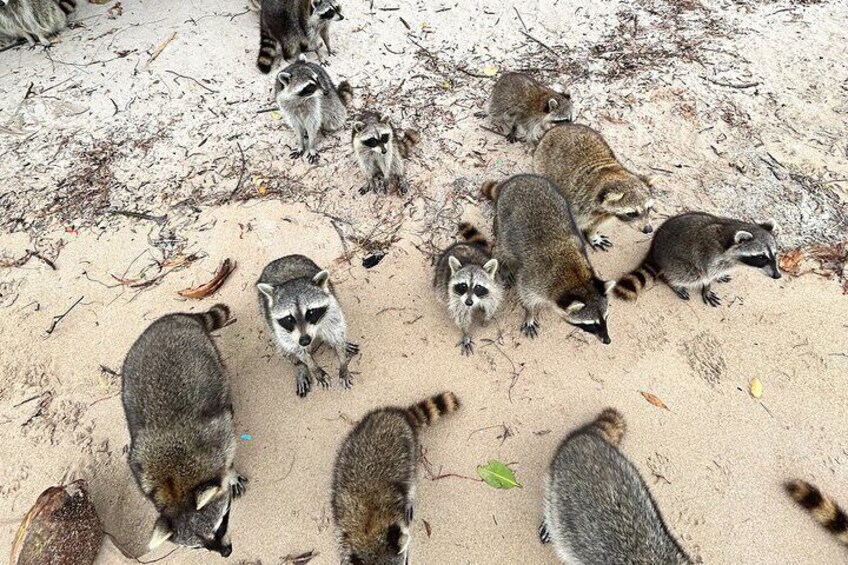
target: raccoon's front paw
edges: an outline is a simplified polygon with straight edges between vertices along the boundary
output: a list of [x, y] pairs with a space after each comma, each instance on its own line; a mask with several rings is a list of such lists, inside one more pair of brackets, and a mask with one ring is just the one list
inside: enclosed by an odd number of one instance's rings
[[515, 131], [510, 131], [506, 136], [507, 141], [510, 143], [515, 143], [519, 141]]
[[406, 195], [409, 189], [409, 185], [405, 178], [397, 177], [396, 184], [397, 190], [400, 195]]
[[594, 234], [590, 239], [590, 243], [592, 247], [596, 250], [601, 251], [607, 251], [614, 246], [607, 236], [598, 234]]
[[474, 354], [474, 344], [473, 340], [469, 337], [464, 337], [457, 345], [461, 351], [461, 355], [465, 356], [469, 356]]
[[346, 389], [350, 389], [352, 386], [352, 377], [348, 369], [340, 369], [339, 374], [339, 380], [340, 386]]
[[242, 475], [236, 473], [236, 475], [232, 482], [231, 486], [231, 490], [233, 498], [237, 498], [241, 496], [245, 493], [247, 489], [248, 479]]
[[528, 322], [526, 321], [522, 324], [521, 331], [524, 336], [529, 338], [534, 339], [538, 336], [539, 324], [534, 320]]
[[717, 282], [722, 283], [726, 283], [731, 282], [732, 278], [730, 275], [725, 275], [716, 279]]
[[721, 305], [721, 300], [719, 296], [713, 291], [709, 290], [702, 291], [702, 298], [705, 304], [707, 304], [713, 307], [717, 307]]
[[319, 368], [317, 372], [316, 379], [318, 383], [325, 389], [328, 389], [330, 386], [330, 378], [328, 374], [323, 369]]
[[311, 150], [307, 152], [307, 159], [310, 164], [316, 164], [319, 160], [319, 153], [313, 150]]
[[300, 158], [303, 156], [304, 152], [303, 150], [292, 150], [289, 155], [291, 159], [295, 160]]
[[674, 291], [681, 299], [685, 300], [689, 300], [691, 298], [687, 289], [683, 287], [671, 287]]
[[371, 183], [370, 183], [363, 185], [358, 191], [360, 195], [364, 195], [371, 191], [372, 189]]
[[311, 389], [311, 379], [309, 373], [307, 369], [303, 368], [304, 369], [299, 369], [296, 378], [296, 391], [298, 396], [302, 398], [307, 396]]
[[539, 538], [542, 544], [546, 544], [551, 542], [551, 536], [546, 523], [542, 522], [538, 530]]
[[356, 355], [360, 352], [360, 348], [359, 345], [352, 342], [347, 342], [345, 348], [346, 353], [350, 356]]

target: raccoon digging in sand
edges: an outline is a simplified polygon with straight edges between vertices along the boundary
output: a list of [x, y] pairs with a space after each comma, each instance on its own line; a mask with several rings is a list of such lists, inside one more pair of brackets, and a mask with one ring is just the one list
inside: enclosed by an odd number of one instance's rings
[[539, 530], [542, 543], [552, 543], [556, 553], [563, 563], [579, 563], [583, 565], [686, 565], [693, 563], [667, 528], [646, 484], [637, 470], [618, 449], [625, 430], [625, 421], [615, 409], [606, 409], [590, 424], [569, 434], [557, 449], [547, 474], [543, 510], [543, 522]]
[[648, 219], [650, 211], [654, 203], [651, 194], [651, 181], [646, 177], [633, 173], [621, 165], [601, 135], [587, 126], [572, 124], [550, 129], [542, 138], [534, 153], [534, 171], [551, 179], [556, 185], [569, 204], [578, 227], [592, 246], [600, 250], [607, 250], [612, 244], [607, 237], [598, 233], [599, 226], [614, 217], [624, 222], [643, 221], [642, 233], [650, 233], [653, 229]]
[[391, 188], [402, 194], [406, 194], [408, 187], [404, 175], [404, 159], [408, 158], [412, 148], [419, 140], [419, 134], [413, 130], [400, 131], [392, 126], [387, 118], [373, 112], [363, 112], [353, 123], [352, 146], [358, 162], [367, 180], [366, 184], [358, 192], [364, 194], [372, 190], [388, 193]]
[[761, 269], [774, 279], [782, 278], [777, 263], [776, 224], [772, 221], [755, 224], [727, 218], [723, 218], [700, 212], [692, 212], [676, 216], [666, 221], [657, 231], [653, 239], [647, 256], [636, 270], [621, 278], [615, 288], [616, 295], [626, 300], [635, 300], [646, 284], [648, 279], [662, 278], [681, 299], [689, 300], [689, 289], [698, 289], [705, 303], [715, 307], [720, 305], [720, 299], [711, 288], [713, 281], [726, 282], [730, 280], [729, 274], [739, 263]]
[[511, 143], [522, 139], [534, 146], [546, 131], [557, 124], [571, 122], [572, 118], [572, 104], [570, 94], [564, 92], [561, 87], [551, 88], [546, 87], [528, 75], [520, 73], [506, 73], [497, 80], [489, 101], [489, 115], [494, 125], [500, 127]]
[[471, 224], [464, 223], [459, 226], [459, 233], [465, 241], [455, 243], [442, 252], [436, 267], [434, 286], [445, 301], [449, 313], [463, 334], [459, 345], [464, 356], [473, 354], [473, 342], [470, 331], [475, 319], [487, 324], [499, 308], [504, 294], [501, 283], [496, 279], [498, 261], [492, 257], [490, 242]]
[[802, 480], [792, 480], [785, 484], [786, 491], [798, 504], [810, 512], [814, 519], [844, 544], [848, 545], [848, 517], [844, 510], [812, 484]]
[[535, 338], [538, 333], [538, 313], [544, 306], [553, 305], [569, 324], [594, 335], [605, 344], [611, 343], [607, 326], [608, 304], [607, 294], [614, 285], [614, 281], [604, 281], [597, 277], [587, 257], [585, 241], [574, 223], [567, 203], [550, 180], [542, 176], [522, 174], [513, 177], [499, 184], [490, 181], [483, 185], [482, 193], [495, 203], [495, 254], [506, 279], [514, 283], [519, 299], [525, 310], [525, 319], [521, 330], [526, 337]]
[[158, 319], [147, 328], [129, 350], [123, 366], [122, 400], [131, 438], [128, 461], [138, 486], [155, 507], [159, 514], [149, 546], [152, 550], [169, 539], [174, 543], [191, 547], [203, 547], [227, 557], [232, 551], [228, 530], [232, 501], [244, 492], [247, 481], [233, 467], [236, 445], [230, 388], [218, 351], [208, 333], [225, 326], [229, 319], [229, 308], [219, 304], [202, 314], [171, 314]]
[[445, 392], [406, 408], [387, 407], [368, 412], [348, 435], [338, 452], [333, 473], [331, 504], [334, 522], [337, 530], [342, 564], [351, 565], [402, 565], [409, 564], [410, 526], [413, 516], [413, 502], [416, 485], [420, 429], [433, 423], [443, 415], [456, 411], [461, 404], [452, 392]]
[[262, 0], [254, 2], [260, 13], [260, 45], [257, 66], [262, 73], [269, 73], [276, 57], [278, 44], [284, 61], [291, 61], [307, 51], [315, 52], [320, 57], [321, 41], [326, 47], [328, 55], [333, 55], [330, 45], [329, 30], [331, 22], [344, 19], [339, 4], [334, 0]]
[[14, 40], [23, 39], [31, 46], [38, 44], [47, 47], [51, 45], [51, 38], [67, 27], [68, 21], [67, 16], [71, 14], [76, 8], [75, 0], [10, 0], [6, 1], [0, 0], [0, 39]]
[[318, 65], [300, 60], [290, 65], [278, 74], [275, 83], [275, 98], [281, 112], [298, 138], [299, 149], [292, 151], [290, 155], [294, 160], [306, 154], [310, 163], [316, 163], [320, 157], [315, 147], [320, 132], [325, 133], [335, 131], [342, 127], [347, 117], [346, 106], [352, 98], [352, 87], [344, 80], [336, 87], [324, 69]]
[[296, 366], [296, 390], [298, 396], [305, 397], [310, 390], [313, 375], [324, 388], [330, 387], [329, 375], [314, 361], [312, 354], [323, 342], [334, 349], [339, 361], [339, 380], [342, 387], [349, 388], [352, 382], [348, 367], [351, 356], [358, 352], [358, 346], [347, 341], [346, 321], [327, 271], [323, 270], [307, 257], [300, 255], [289, 255], [274, 261], [266, 266], [256, 284], [259, 294], [260, 306], [278, 349]]

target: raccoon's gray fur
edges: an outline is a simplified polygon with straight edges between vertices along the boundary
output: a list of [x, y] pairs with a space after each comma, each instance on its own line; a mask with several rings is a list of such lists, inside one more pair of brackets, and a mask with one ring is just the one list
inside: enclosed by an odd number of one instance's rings
[[547, 178], [537, 175], [522, 174], [511, 177], [499, 185], [493, 182], [484, 183], [483, 195], [495, 202], [495, 255], [508, 281], [514, 282], [521, 303], [525, 309], [525, 320], [521, 328], [525, 336], [535, 338], [538, 332], [537, 314], [544, 306], [553, 305], [569, 324], [594, 335], [605, 344], [611, 343], [606, 320], [608, 313], [608, 294], [615, 282], [598, 279], [586, 253], [586, 243], [575, 224], [567, 203], [558, 192], [556, 186]]
[[347, 117], [346, 106], [352, 98], [352, 89], [347, 82], [343, 81], [336, 87], [325, 70], [321, 66], [301, 60], [290, 65], [278, 74], [275, 83], [275, 97], [281, 113], [285, 117], [298, 139], [300, 149], [291, 152], [290, 157], [296, 159], [306, 154], [310, 164], [318, 161], [319, 155], [314, 146], [320, 132], [326, 133], [341, 129]]
[[277, 54], [277, 47], [279, 43], [284, 61], [292, 61], [305, 52], [312, 51], [320, 58], [320, 46], [323, 41], [329, 55], [333, 54], [330, 46], [329, 29], [331, 22], [344, 19], [337, 0], [263, 0], [253, 4], [260, 12], [260, 47], [256, 65], [262, 73], [269, 73]]
[[548, 88], [524, 73], [511, 72], [502, 75], [496, 83], [489, 101], [489, 115], [494, 125], [502, 129], [511, 143], [523, 139], [533, 147], [547, 130], [559, 123], [571, 122], [573, 109], [570, 94], [564, 92], [562, 87]]
[[233, 550], [227, 535], [232, 499], [244, 493], [247, 481], [233, 467], [236, 446], [230, 388], [219, 353], [208, 333], [224, 326], [229, 319], [229, 308], [220, 304], [201, 314], [170, 314], [158, 319], [145, 330], [130, 349], [123, 365], [122, 399], [131, 438], [128, 461], [137, 484], [159, 513], [150, 543], [151, 550], [169, 539], [175, 543], [191, 547], [203, 547], [227, 557]]
[[454, 243], [442, 253], [436, 266], [434, 286], [445, 301], [449, 313], [462, 332], [463, 336], [459, 344], [463, 355], [473, 355], [473, 342], [470, 331], [475, 319], [480, 319], [484, 324], [489, 322], [500, 307], [504, 292], [502, 284], [497, 278], [498, 260], [492, 257], [491, 246], [484, 236], [470, 223], [462, 223], [459, 227], [459, 233], [465, 241]]
[[413, 130], [402, 131], [394, 128], [386, 117], [374, 112], [362, 112], [353, 123], [352, 146], [358, 162], [367, 180], [358, 193], [364, 194], [372, 190], [387, 193], [393, 188], [401, 194], [406, 194], [408, 187], [404, 174], [404, 159], [408, 158], [412, 148], [419, 140], [419, 134]]
[[586, 565], [685, 565], [693, 563], [669, 531], [644, 481], [636, 469], [617, 448], [624, 433], [625, 425], [622, 416], [613, 409], [606, 409], [594, 422], [568, 435], [558, 448], [547, 474], [543, 513], [544, 520], [538, 532], [543, 543], [551, 542], [562, 563]]
[[34, 46], [38, 43], [46, 47], [51, 45], [51, 38], [67, 27], [68, 21], [67, 16], [75, 10], [75, 0], [9, 0], [5, 6], [0, 3], [0, 39], [9, 40], [25, 39], [30, 46]]
[[298, 396], [305, 397], [310, 390], [313, 375], [325, 389], [330, 385], [329, 375], [313, 360], [312, 354], [323, 342], [334, 349], [339, 361], [339, 381], [343, 387], [350, 388], [352, 381], [348, 368], [350, 357], [358, 352], [358, 346], [347, 341], [346, 321], [327, 272], [303, 255], [288, 255], [272, 262], [266, 266], [257, 282], [260, 306], [277, 347], [296, 367], [296, 389]]
[[711, 288], [713, 281], [726, 282], [730, 280], [729, 273], [740, 263], [762, 269], [774, 279], [782, 278], [777, 262], [776, 223], [771, 220], [758, 224], [750, 223], [700, 212], [690, 212], [670, 218], [656, 231], [647, 256], [638, 268], [620, 279], [615, 288], [616, 295], [626, 300], [635, 300], [649, 279], [660, 277], [683, 299], [689, 300], [689, 289], [699, 289], [704, 302], [712, 306], [720, 306], [720, 299]]
[[798, 504], [809, 512], [817, 522], [844, 544], [848, 545], [848, 516], [839, 505], [823, 493], [815, 486], [803, 480], [791, 480], [784, 485], [787, 492]]
[[631, 172], [620, 164], [609, 146], [599, 133], [584, 125], [570, 124], [552, 128], [543, 136], [534, 153], [534, 171], [551, 179], [569, 203], [577, 225], [591, 245], [596, 249], [605, 250], [613, 245], [607, 237], [598, 233], [599, 226], [613, 217], [625, 222], [640, 220], [644, 222], [642, 233], [650, 233], [653, 229], [649, 220], [649, 214], [654, 202], [651, 196], [651, 179]]
[[456, 411], [460, 403], [453, 393], [445, 392], [406, 408], [387, 407], [368, 412], [348, 435], [338, 452], [333, 473], [331, 504], [334, 522], [337, 530], [341, 562], [346, 565], [403, 565], [409, 563], [410, 525], [413, 515], [414, 492], [416, 487], [420, 429], [433, 423], [443, 415]]

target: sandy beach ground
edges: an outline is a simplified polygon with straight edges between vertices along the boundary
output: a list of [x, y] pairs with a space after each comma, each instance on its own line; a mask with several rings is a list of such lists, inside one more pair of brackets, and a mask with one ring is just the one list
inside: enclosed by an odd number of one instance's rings
[[[630, 425], [621, 448], [643, 474], [670, 527], [690, 553], [708, 564], [838, 563], [846, 550], [785, 497], [782, 480], [803, 477], [848, 506], [848, 273], [845, 266], [848, 241], [848, 44], [845, 2], [764, 2], [637, 0], [631, 3], [343, 1], [346, 19], [334, 27], [330, 74], [355, 86], [354, 109], [375, 108], [423, 135], [407, 167], [412, 189], [407, 196], [358, 195], [362, 181], [344, 130], [323, 140], [318, 167], [288, 159], [292, 135], [270, 108], [272, 81], [255, 70], [259, 18], [242, 0], [168, 1], [81, 3], [72, 23], [50, 50], [18, 48], [0, 52], [0, 547], [9, 547], [20, 520], [42, 489], [78, 477], [86, 478], [105, 529], [115, 541], [106, 541], [98, 563], [134, 563], [124, 554], [167, 563], [225, 563], [218, 555], [168, 545], [145, 555], [155, 512], [136, 488], [125, 460], [128, 437], [119, 395], [121, 364], [128, 348], [150, 321], [168, 312], [204, 310], [219, 300], [232, 306], [237, 322], [215, 333], [232, 381], [239, 443], [237, 466], [252, 482], [232, 513], [233, 563], [276, 565], [310, 550], [319, 554], [311, 563], [338, 563], [329, 509], [330, 472], [336, 449], [353, 424], [371, 407], [409, 404], [440, 390], [453, 390], [464, 403], [463, 409], [424, 433], [412, 560], [432, 564], [555, 563], [552, 550], [537, 543], [544, 470], [560, 438], [610, 405], [620, 409]], [[680, 300], [664, 285], [652, 286], [636, 304], [612, 302], [608, 347], [548, 314], [535, 342], [520, 336], [521, 309], [510, 301], [495, 323], [477, 333], [477, 355], [463, 359], [455, 345], [460, 336], [430, 288], [433, 254], [453, 241], [457, 222], [469, 219], [491, 233], [491, 207], [477, 196], [481, 182], [531, 170], [530, 152], [490, 131], [483, 112], [493, 70], [523, 70], [570, 88], [578, 120], [599, 129], [626, 164], [657, 179], [658, 219], [693, 208], [752, 220], [777, 219], [786, 275], [776, 282], [749, 268], [716, 289], [724, 301], [719, 309]], [[254, 282], [267, 261], [297, 251], [329, 268], [361, 354], [352, 363], [354, 388], [313, 391], [305, 401], [295, 396], [293, 367], [272, 349], [257, 306]], [[636, 265], [648, 248], [648, 238], [629, 226], [609, 225], [614, 250], [590, 255], [601, 276], [614, 279]], [[477, 480], [475, 468], [492, 458], [510, 464], [524, 488], [500, 492]], [[226, 257], [239, 265], [215, 297], [187, 302], [177, 291], [206, 282]], [[747, 387], [754, 376], [763, 382], [763, 397], [752, 399]], [[371, 253], [387, 253], [374, 269], [361, 266]], [[658, 396], [668, 409], [647, 403], [642, 391]], [[321, 363], [335, 368], [331, 352], [321, 352]]]

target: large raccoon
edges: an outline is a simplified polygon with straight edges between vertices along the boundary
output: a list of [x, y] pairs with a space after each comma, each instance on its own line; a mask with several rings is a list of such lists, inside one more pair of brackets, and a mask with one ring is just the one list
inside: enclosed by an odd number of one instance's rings
[[0, 5], [0, 39], [7, 39], [12, 40], [23, 39], [27, 41], [30, 46], [35, 46], [37, 42], [46, 47], [51, 45], [51, 38], [64, 29], [68, 23], [67, 17], [76, 9], [75, 0], [8, 0], [5, 5]]
[[338, 534], [342, 563], [346, 565], [403, 565], [409, 563], [410, 535], [419, 451], [419, 432], [421, 428], [430, 425], [443, 415], [456, 411], [460, 403], [453, 393], [445, 392], [406, 408], [387, 407], [368, 412], [348, 435], [338, 453], [334, 467], [331, 502], [333, 517]]
[[551, 88], [546, 87], [531, 77], [522, 73], [510, 72], [501, 76], [495, 85], [489, 101], [489, 116], [493, 123], [502, 129], [511, 143], [523, 139], [533, 147], [545, 132], [557, 124], [571, 122], [572, 118], [572, 104], [570, 94], [564, 92], [561, 87]]
[[714, 216], [703, 212], [691, 212], [676, 216], [666, 221], [657, 231], [653, 239], [647, 256], [636, 270], [621, 278], [615, 288], [615, 294], [626, 300], [635, 300], [649, 279], [661, 277], [681, 299], [689, 300], [689, 289], [699, 289], [704, 302], [712, 306], [720, 306], [721, 300], [710, 287], [714, 281], [725, 282], [730, 280], [729, 274], [739, 263], [761, 269], [775, 279], [782, 278], [777, 263], [776, 223], [771, 220], [758, 224]]
[[387, 118], [375, 112], [362, 112], [353, 123], [352, 145], [358, 162], [366, 178], [366, 183], [359, 191], [360, 195], [371, 191], [387, 193], [393, 188], [400, 194], [406, 194], [408, 187], [404, 172], [404, 159], [408, 158], [413, 146], [421, 139], [415, 130], [399, 130], [393, 127]]
[[551, 128], [542, 138], [534, 153], [534, 171], [551, 179], [568, 202], [578, 227], [593, 247], [604, 250], [612, 246], [608, 238], [597, 231], [604, 222], [614, 218], [625, 222], [644, 221], [642, 232], [649, 233], [653, 230], [648, 216], [654, 203], [651, 193], [652, 181], [647, 177], [633, 173], [620, 164], [609, 146], [599, 133], [584, 125], [570, 124]]
[[611, 343], [607, 326], [608, 304], [607, 294], [616, 283], [598, 278], [586, 254], [586, 243], [575, 224], [567, 203], [550, 180], [542, 176], [524, 174], [514, 176], [499, 184], [488, 182], [483, 185], [483, 195], [495, 202], [495, 254], [508, 279], [514, 282], [519, 298], [525, 310], [525, 320], [521, 328], [525, 336], [533, 338], [538, 334], [538, 313], [544, 307], [553, 305], [569, 324], [594, 335], [605, 344]]
[[230, 388], [219, 353], [209, 334], [225, 325], [230, 317], [228, 308], [220, 303], [203, 314], [171, 314], [158, 319], [147, 328], [129, 350], [123, 366], [122, 399], [131, 438], [128, 461], [137, 484], [159, 513], [149, 546], [152, 550], [167, 540], [190, 547], [203, 547], [227, 557], [233, 551], [227, 532], [233, 499], [244, 492], [247, 480], [232, 467], [236, 446]]
[[328, 55], [332, 55], [329, 37], [330, 22], [344, 19], [339, 4], [334, 0], [262, 0], [256, 8], [260, 11], [260, 45], [257, 66], [262, 73], [269, 73], [277, 55], [277, 46], [280, 45], [282, 57], [286, 61], [291, 61], [307, 51], [313, 51], [320, 57], [320, 43], [323, 42], [327, 49]]
[[617, 448], [625, 432], [625, 422], [615, 409], [605, 409], [594, 422], [568, 435], [558, 448], [547, 474], [544, 503], [544, 520], [538, 532], [543, 543], [552, 543], [562, 563], [588, 565], [686, 565], [693, 563], [669, 531], [647, 486], [637, 470]]

